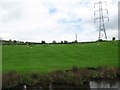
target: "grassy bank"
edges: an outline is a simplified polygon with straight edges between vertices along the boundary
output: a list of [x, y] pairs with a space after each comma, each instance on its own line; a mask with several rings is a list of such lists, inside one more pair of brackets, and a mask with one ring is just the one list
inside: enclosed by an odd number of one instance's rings
[[3, 46], [3, 55], [2, 59], [3, 65], [3, 72], [17, 71], [18, 72], [32, 72], [30, 71], [39, 72], [44, 72], [46, 73], [50, 71], [59, 70], [63, 70], [68, 69], [74, 66], [83, 67], [100, 67], [98, 66], [117, 67], [118, 65], [118, 46], [117, 41], [113, 41], [115, 42], [101, 42], [91, 43], [77, 44], [53, 45], [35, 45], [31, 46], [21, 45], [11, 45]]
[[28, 89], [29, 87], [34, 88], [36, 88], [41, 86], [43, 88], [49, 88], [50, 85], [57, 84], [59, 85], [64, 84], [75, 86], [79, 87], [85, 84], [85, 83], [89, 83], [90, 80], [102, 80], [102, 79], [107, 81], [108, 80], [112, 80], [116, 79], [116, 80], [120, 79], [120, 71], [116, 68], [105, 67], [93, 68], [83, 68], [73, 67], [72, 69], [66, 70], [60, 70], [52, 71], [46, 74], [41, 73], [37, 72], [25, 73], [20, 74], [16, 72], [13, 72], [3, 73], [3, 89], [6, 88], [20, 88], [21, 85], [27, 85]]

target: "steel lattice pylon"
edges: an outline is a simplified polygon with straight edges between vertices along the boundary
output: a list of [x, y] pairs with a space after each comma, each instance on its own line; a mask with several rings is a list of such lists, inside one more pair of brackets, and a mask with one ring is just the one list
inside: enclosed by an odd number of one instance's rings
[[96, 22], [96, 20], [99, 20], [98, 24], [99, 22], [99, 35], [98, 40], [101, 40], [103, 36], [104, 37], [105, 37], [106, 41], [107, 40], [107, 36], [104, 22], [104, 19], [107, 18], [109, 22], [109, 18], [104, 16], [103, 14], [103, 10], [104, 12], [105, 10], [108, 15], [108, 10], [107, 9], [103, 9], [102, 6], [103, 3], [105, 3], [107, 6], [107, 2], [102, 2], [101, 1], [99, 2], [94, 4], [94, 9], [97, 4], [99, 5], [99, 10], [94, 11], [94, 14], [95, 16], [97, 11], [99, 13], [99, 17], [94, 19], [94, 22]]

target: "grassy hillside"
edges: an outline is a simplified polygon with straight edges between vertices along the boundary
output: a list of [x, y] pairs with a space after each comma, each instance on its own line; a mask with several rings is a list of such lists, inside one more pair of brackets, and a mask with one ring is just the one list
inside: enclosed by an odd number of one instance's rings
[[115, 42], [100, 42], [94, 43], [78, 44], [60, 45], [35, 45], [31, 47], [27, 47], [26, 45], [22, 45], [14, 46], [16, 45], [10, 46], [12, 45], [3, 46], [3, 72], [12, 71], [24, 72], [29, 71], [34, 71], [47, 72], [52, 70], [61, 69], [66, 69], [70, 68], [74, 66], [85, 67], [89, 67], [108, 66], [112, 66], [117, 67], [118, 63], [118, 48], [117, 41]]

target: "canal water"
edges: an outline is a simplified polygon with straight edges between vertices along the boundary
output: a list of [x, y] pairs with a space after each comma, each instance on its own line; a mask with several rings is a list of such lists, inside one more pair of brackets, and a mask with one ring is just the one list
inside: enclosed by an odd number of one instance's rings
[[[106, 81], [108, 80], [104, 81], [102, 80], [99, 80], [95, 81], [91, 81], [88, 83], [81, 86], [77, 87], [70, 85], [58, 85], [60, 84], [49, 85], [49, 88], [42, 88], [41, 86], [33, 88], [30, 88], [25, 85], [21, 86], [22, 87], [15, 89], [17, 88], [13, 89], [8, 89], [11, 90], [120, 90], [120, 81]], [[6, 90], [8, 90], [7, 88]]]
[[94, 90], [95, 87], [96, 89], [97, 90], [101, 89], [100, 88], [104, 89], [102, 88], [107, 89], [116, 90], [120, 90], [120, 81], [104, 81], [100, 80], [102, 81], [98, 80], [100, 81], [90, 81], [89, 85], [90, 83], [90, 87], [91, 89], [89, 90]]

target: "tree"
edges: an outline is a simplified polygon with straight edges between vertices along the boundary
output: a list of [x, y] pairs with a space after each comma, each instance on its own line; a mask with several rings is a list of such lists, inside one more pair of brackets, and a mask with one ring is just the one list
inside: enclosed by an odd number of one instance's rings
[[8, 44], [12, 44], [12, 41], [11, 38], [8, 42]]
[[114, 37], [112, 39], [114, 42], [116, 38]]
[[74, 42], [77, 43], [78, 43], [76, 39]]
[[55, 40], [51, 43], [56, 44], [57, 42]]
[[43, 39], [41, 42], [41, 44], [45, 44], [46, 43]]
[[15, 44], [17, 44], [17, 41], [15, 40], [12, 42]]
[[103, 40], [101, 39], [97, 40], [100, 42], [103, 42]]
[[63, 41], [61, 41], [61, 44], [63, 44]]
[[64, 44], [68, 44], [68, 40], [67, 42], [65, 39]]

